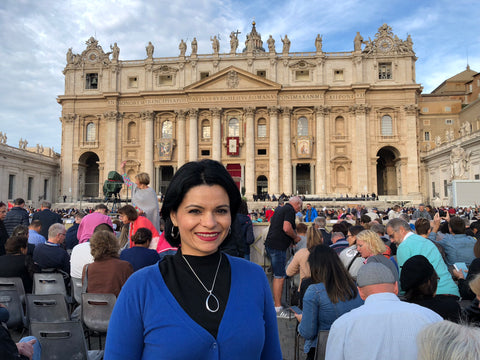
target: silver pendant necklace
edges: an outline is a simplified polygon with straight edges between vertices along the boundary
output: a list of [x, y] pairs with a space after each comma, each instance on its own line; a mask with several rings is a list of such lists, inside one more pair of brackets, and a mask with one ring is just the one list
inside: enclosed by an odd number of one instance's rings
[[[195, 272], [183, 254], [182, 253], [182, 257], [194, 275], [208, 294], [209, 294], [206, 299], [205, 303], [206, 309], [210, 312], [214, 313], [218, 311], [219, 309], [219, 301], [217, 297], [212, 293], [215, 285], [217, 276], [221, 262], [222, 256], [220, 253], [220, 257], [211, 289], [209, 291], [207, 288], [200, 279]], [[209, 302], [210, 298], [212, 298], [215, 302], [216, 303], [216, 307], [212, 309], [211, 307], [210, 309]]]

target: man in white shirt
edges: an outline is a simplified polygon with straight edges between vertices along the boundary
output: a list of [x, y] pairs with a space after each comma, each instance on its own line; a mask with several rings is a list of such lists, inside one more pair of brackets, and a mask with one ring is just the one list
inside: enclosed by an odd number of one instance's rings
[[326, 351], [326, 359], [335, 360], [353, 359], [358, 360], [382, 360], [386, 359], [393, 360], [417, 360], [417, 354], [416, 336], [425, 325], [444, 320], [438, 314], [428, 309], [415, 304], [403, 302], [397, 297], [398, 291], [398, 285], [391, 271], [384, 265], [380, 263], [367, 263], [358, 271], [357, 282], [360, 297], [365, 300], [365, 304], [339, 317], [333, 324], [329, 333]]

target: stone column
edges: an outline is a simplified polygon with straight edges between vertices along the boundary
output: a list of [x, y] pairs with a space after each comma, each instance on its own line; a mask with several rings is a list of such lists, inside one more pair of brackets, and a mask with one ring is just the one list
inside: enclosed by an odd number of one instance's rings
[[107, 176], [109, 171], [115, 170], [117, 167], [117, 150], [118, 146], [117, 141], [118, 138], [117, 133], [117, 121], [119, 118], [119, 113], [115, 111], [107, 112], [102, 115], [106, 121], [106, 137], [105, 156], [105, 160], [104, 165], [107, 171]]
[[198, 161], [198, 109], [190, 109], [189, 112], [189, 161]]
[[269, 188], [268, 190], [269, 194], [274, 194], [279, 195], [279, 157], [278, 153], [279, 149], [278, 146], [279, 142], [278, 135], [278, 107], [271, 107], [268, 109], [270, 118], [269, 145], [269, 177], [268, 182]]
[[177, 119], [177, 127], [176, 138], [178, 155], [177, 156], [177, 164], [178, 168], [185, 164], [186, 160], [186, 141], [185, 136], [186, 138], [185, 130], [186, 126], [185, 121], [186, 123], [186, 113], [182, 110], [176, 111]]
[[[78, 159], [73, 159], [73, 147], [75, 146], [74, 135], [75, 134], [74, 127], [75, 121], [78, 116], [72, 113], [70, 114], [66, 114], [60, 118], [63, 130], [62, 133], [62, 150], [61, 148], [63, 166], [61, 180], [62, 178], [61, 193], [64, 194], [68, 194], [69, 200], [78, 199], [77, 182], [78, 176], [74, 176], [74, 168], [73, 164], [78, 162]], [[78, 175], [78, 168], [76, 172]]]
[[404, 189], [408, 189], [408, 194], [411, 195], [420, 196], [419, 181], [419, 168], [420, 166], [418, 153], [416, 137], [418, 105], [414, 104], [404, 106], [405, 112], [405, 136], [407, 140], [406, 145], [406, 157], [408, 160], [406, 167], [406, 173], [408, 180], [403, 187]]
[[255, 108], [245, 108], [246, 129], [245, 138], [245, 179], [246, 195], [247, 199], [253, 199], [253, 195], [255, 192], [255, 130], [254, 120]]
[[144, 124], [145, 133], [144, 142], [144, 146], [145, 152], [143, 169], [149, 176], [153, 177], [153, 164], [154, 140], [153, 142], [154, 136], [154, 115], [153, 111], [144, 111], [140, 113]]
[[351, 108], [355, 115], [355, 140], [353, 149], [354, 157], [354, 161], [356, 169], [356, 188], [355, 192], [362, 193], [364, 194], [369, 192], [368, 173], [368, 150], [367, 143], [368, 145], [367, 132], [367, 118], [366, 116], [369, 110], [367, 106], [359, 103]]
[[212, 131], [211, 135], [212, 147], [212, 159], [217, 161], [221, 161], [222, 150], [221, 146], [222, 142], [221, 135], [221, 123], [220, 119], [221, 115], [221, 108], [213, 108], [210, 109], [212, 116]]
[[327, 162], [325, 154], [326, 154], [326, 150], [325, 145], [326, 145], [325, 136], [325, 118], [330, 111], [330, 107], [319, 106], [315, 107], [316, 119], [316, 133], [315, 135], [316, 143], [315, 184], [315, 193], [321, 196], [325, 196], [327, 192], [326, 173], [327, 166], [326, 162]]
[[288, 195], [293, 194], [292, 179], [291, 154], [291, 129], [290, 118], [292, 109], [288, 107], [282, 107], [282, 119], [283, 131], [282, 142], [283, 150], [282, 148], [283, 162], [283, 172], [282, 176], [283, 180], [283, 186], [281, 191]]

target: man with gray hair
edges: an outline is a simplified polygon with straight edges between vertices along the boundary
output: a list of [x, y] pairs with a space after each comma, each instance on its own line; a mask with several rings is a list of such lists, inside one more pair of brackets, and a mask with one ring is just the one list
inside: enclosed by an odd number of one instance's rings
[[331, 235], [326, 229], [326, 218], [321, 216], [319, 216], [315, 218], [314, 222], [315, 228], [321, 231], [324, 240], [323, 244], [330, 246], [332, 243], [331, 239]]
[[51, 203], [47, 201], [43, 201], [41, 204], [41, 210], [33, 214], [32, 220], [40, 220], [42, 227], [39, 233], [44, 237], [48, 239], [48, 233], [50, 226], [56, 223], [62, 224], [63, 222], [62, 217], [58, 214], [52, 211], [51, 210]]
[[439, 278], [436, 295], [447, 295], [460, 296], [458, 288], [454, 282], [442, 257], [437, 247], [429, 240], [412, 232], [408, 223], [400, 218], [390, 220], [386, 226], [386, 230], [391, 241], [397, 245], [397, 261], [400, 271], [404, 263], [411, 257], [415, 255], [422, 255], [427, 258], [434, 268]]
[[413, 303], [402, 302], [397, 296], [398, 292], [398, 283], [390, 270], [384, 265], [380, 263], [367, 263], [360, 268], [357, 277], [357, 286], [360, 297], [364, 300], [365, 304], [339, 317], [331, 326], [328, 338], [325, 358], [331, 360], [343, 360], [350, 359], [363, 360], [388, 359], [392, 360], [417, 359], [416, 337], [424, 326], [443, 320], [441, 316], [431, 310]]
[[52, 268], [61, 270], [69, 274], [70, 270], [70, 257], [62, 245], [65, 239], [66, 231], [64, 224], [52, 224], [48, 231], [48, 239], [46, 243], [37, 245], [34, 250], [33, 257], [34, 262], [42, 269]]

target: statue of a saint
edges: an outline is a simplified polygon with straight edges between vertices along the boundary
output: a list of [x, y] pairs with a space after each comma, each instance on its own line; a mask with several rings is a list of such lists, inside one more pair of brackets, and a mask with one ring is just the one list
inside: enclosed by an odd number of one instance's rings
[[322, 51], [322, 36], [319, 35], [321, 34], [317, 34], [317, 36], [315, 40], [315, 45], [317, 53], [321, 53]]
[[74, 60], [74, 56], [72, 50], [72, 48], [69, 48], [67, 52], [66, 57], [67, 64], [73, 64]]
[[235, 54], [239, 43], [238, 39], [237, 34], [236, 32], [232, 31], [230, 35], [230, 38], [231, 54]]
[[454, 130], [448, 130], [448, 128], [445, 132], [446, 143], [447, 142], [449, 142], [454, 140], [453, 131]]
[[198, 44], [197, 43], [196, 37], [194, 37], [192, 42], [191, 43], [191, 55], [196, 55], [197, 53]]
[[182, 38], [181, 41], [179, 45], [180, 55], [182, 57], [184, 57], [187, 49], [187, 45], [186, 44], [183, 40]]
[[413, 42], [411, 38], [411, 35], [410, 34], [407, 36], [406, 43], [408, 50], [414, 51], [413, 50]]
[[214, 55], [219, 53], [220, 46], [219, 41], [216, 35], [212, 38], [209, 39], [212, 41], [212, 47]]
[[117, 45], [116, 41], [113, 46], [111, 44], [110, 47], [112, 51], [112, 60], [117, 61], [118, 61], [120, 49], [119, 48]]
[[286, 34], [284, 38], [285, 39], [281, 39], [283, 44], [283, 48], [282, 53], [285, 55], [289, 53], [289, 51], [291, 43]]
[[435, 138], [435, 144], [437, 147], [441, 145], [441, 137], [437, 135]]
[[361, 36], [359, 32], [358, 31], [354, 39], [354, 51], [356, 52], [360, 52], [361, 50], [361, 46], [363, 41], [363, 37]]
[[469, 154], [467, 154], [463, 148], [458, 145], [457, 147], [453, 148], [450, 157], [451, 171], [451, 175], [452, 179], [458, 179], [463, 178], [467, 169], [467, 165]]
[[275, 41], [272, 36], [273, 35], [269, 35], [269, 37], [267, 41], [269, 52], [274, 53], [275, 53]]
[[147, 58], [150, 59], [152, 59], [154, 51], [154, 47], [152, 43], [150, 41], [146, 47]]

